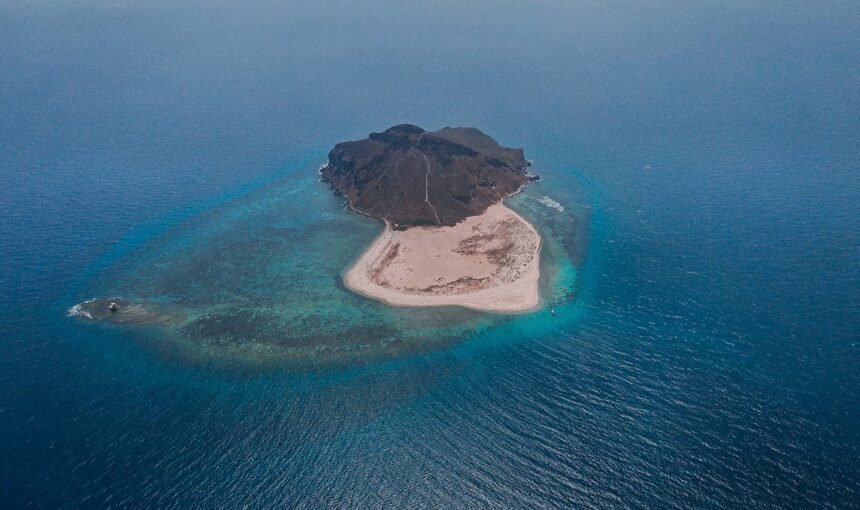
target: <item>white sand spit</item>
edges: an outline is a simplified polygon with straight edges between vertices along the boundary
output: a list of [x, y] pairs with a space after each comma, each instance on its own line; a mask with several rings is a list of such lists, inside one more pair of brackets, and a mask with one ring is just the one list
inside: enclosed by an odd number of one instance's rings
[[344, 275], [345, 286], [355, 291], [393, 306], [458, 306], [490, 312], [514, 313], [531, 311], [540, 305], [539, 288], [539, 254], [542, 240], [536, 230], [518, 214], [500, 203], [489, 207], [483, 214], [468, 218], [453, 227], [413, 227], [406, 230], [394, 230], [387, 224], [384, 230]]

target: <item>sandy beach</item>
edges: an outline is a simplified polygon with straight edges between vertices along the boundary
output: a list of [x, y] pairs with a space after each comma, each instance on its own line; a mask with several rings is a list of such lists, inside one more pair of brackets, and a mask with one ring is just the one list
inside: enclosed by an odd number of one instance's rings
[[470, 217], [454, 226], [446, 227], [413, 227], [406, 230], [394, 230], [387, 223], [384, 230], [344, 275], [344, 283], [349, 289], [394, 306], [458, 306], [490, 312], [515, 313], [533, 310], [540, 305], [539, 288], [539, 268], [540, 236], [530, 223], [500, 203], [491, 206], [482, 214]]

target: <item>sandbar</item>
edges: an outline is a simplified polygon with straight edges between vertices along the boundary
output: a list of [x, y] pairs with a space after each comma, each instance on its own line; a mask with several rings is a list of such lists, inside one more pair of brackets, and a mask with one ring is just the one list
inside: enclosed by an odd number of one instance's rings
[[524, 313], [540, 307], [539, 283], [541, 238], [532, 225], [501, 202], [491, 206], [482, 214], [469, 217], [454, 226], [419, 226], [401, 230], [393, 229], [387, 221], [384, 230], [343, 276], [345, 286], [354, 291], [392, 306], [406, 307], [455, 306], [496, 313]]

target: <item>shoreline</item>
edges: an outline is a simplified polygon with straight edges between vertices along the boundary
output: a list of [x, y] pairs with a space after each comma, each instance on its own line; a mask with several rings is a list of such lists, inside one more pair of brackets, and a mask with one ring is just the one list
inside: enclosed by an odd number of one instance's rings
[[536, 229], [520, 215], [505, 205], [502, 200], [479, 215], [470, 217], [452, 227], [413, 227], [404, 231], [393, 229], [389, 221], [383, 219], [384, 229], [341, 275], [344, 286], [351, 291], [394, 307], [425, 307], [456, 306], [484, 312], [508, 314], [530, 313], [544, 306], [539, 290], [542, 239]]

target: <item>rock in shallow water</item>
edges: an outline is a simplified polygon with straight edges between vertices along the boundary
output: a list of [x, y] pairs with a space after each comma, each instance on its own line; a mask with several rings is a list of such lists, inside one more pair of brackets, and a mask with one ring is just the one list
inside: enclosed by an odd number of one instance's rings
[[183, 314], [175, 312], [164, 311], [153, 305], [139, 303], [116, 297], [100, 297], [77, 304], [69, 309], [67, 315], [91, 322], [103, 322], [117, 324], [136, 324], [140, 325], [153, 324], [175, 324], [184, 320]]

